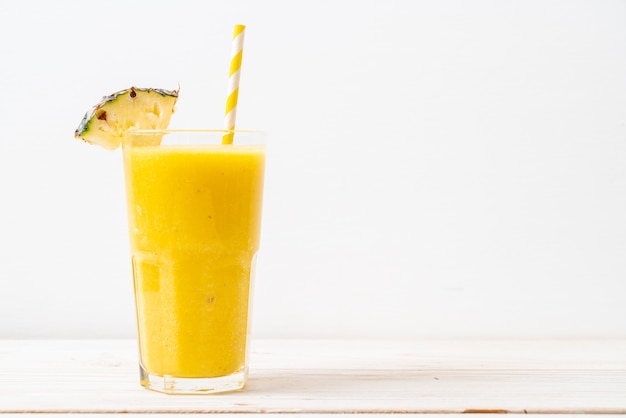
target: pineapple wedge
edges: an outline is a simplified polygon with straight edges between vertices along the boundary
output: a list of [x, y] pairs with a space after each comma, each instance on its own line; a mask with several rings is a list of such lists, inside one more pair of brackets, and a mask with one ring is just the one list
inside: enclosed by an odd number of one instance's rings
[[146, 129], [166, 129], [173, 113], [175, 104], [178, 98], [178, 90], [170, 90], [132, 87], [104, 97], [97, 105], [87, 112], [75, 132], [75, 137], [91, 144], [98, 145], [109, 150], [114, 150], [119, 147], [126, 133], [131, 130]]

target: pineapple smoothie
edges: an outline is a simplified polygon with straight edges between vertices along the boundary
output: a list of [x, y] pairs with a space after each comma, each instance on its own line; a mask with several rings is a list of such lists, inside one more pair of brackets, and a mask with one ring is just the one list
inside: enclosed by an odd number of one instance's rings
[[248, 346], [251, 293], [256, 256], [259, 249], [265, 160], [264, 136], [262, 132], [235, 130], [245, 26], [237, 23], [233, 31], [226, 104], [222, 130], [168, 130], [180, 90], [138, 87], [134, 86], [105, 96], [85, 114], [74, 134], [75, 138], [111, 151], [122, 147], [126, 188], [128, 220], [139, 346], [140, 381], [145, 388], [168, 394], [206, 394], [242, 389], [247, 379]]
[[[132, 272], [135, 295], [141, 383], [145, 388], [168, 394], [207, 394], [241, 389], [245, 385], [247, 373], [250, 308], [256, 256], [259, 249], [265, 161], [264, 133], [260, 132], [235, 130], [232, 105], [236, 104], [237, 88], [229, 95], [225, 130], [167, 130], [179, 95], [179, 90], [132, 87], [106, 96], [85, 114], [74, 135], [79, 140], [113, 151], [121, 147], [124, 165]], [[241, 28], [236, 26], [237, 39], [242, 33]]]
[[263, 145], [225, 145], [213, 144], [140, 146], [124, 145], [124, 156], [131, 251], [136, 300], [142, 380], [170, 376], [181, 378], [209, 378], [240, 374], [241, 386], [245, 378], [250, 290], [255, 258], [259, 245], [265, 154]]

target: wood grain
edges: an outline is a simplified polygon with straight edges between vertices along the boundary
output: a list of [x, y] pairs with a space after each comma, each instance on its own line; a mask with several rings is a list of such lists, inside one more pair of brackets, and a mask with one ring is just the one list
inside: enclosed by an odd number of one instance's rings
[[245, 390], [228, 394], [197, 396], [169, 396], [145, 390], [138, 383], [136, 342], [128, 340], [68, 340], [22, 341], [0, 340], [0, 413], [347, 413], [412, 413], [455, 414], [459, 413], [626, 414], [626, 340], [519, 340], [376, 341], [262, 340], [253, 341], [250, 380]]

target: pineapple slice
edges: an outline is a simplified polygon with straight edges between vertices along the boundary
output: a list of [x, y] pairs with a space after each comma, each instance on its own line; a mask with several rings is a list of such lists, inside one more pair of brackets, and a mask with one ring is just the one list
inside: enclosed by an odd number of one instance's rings
[[131, 130], [144, 129], [166, 129], [174, 110], [174, 106], [178, 98], [178, 90], [173, 91], [160, 89], [132, 87], [104, 97], [101, 102], [86, 113], [75, 133], [75, 137], [88, 143], [101, 146], [109, 150], [114, 150], [119, 147], [126, 133]]

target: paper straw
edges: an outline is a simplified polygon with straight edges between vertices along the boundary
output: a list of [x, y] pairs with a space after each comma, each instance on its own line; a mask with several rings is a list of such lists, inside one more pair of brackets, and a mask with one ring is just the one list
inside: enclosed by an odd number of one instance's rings
[[[230, 67], [227, 99], [224, 120], [224, 129], [231, 131], [235, 129], [240, 76], [245, 30], [245, 25], [235, 25], [232, 44]], [[231, 132], [224, 135], [222, 142], [224, 144], [232, 144], [235, 134]]]

